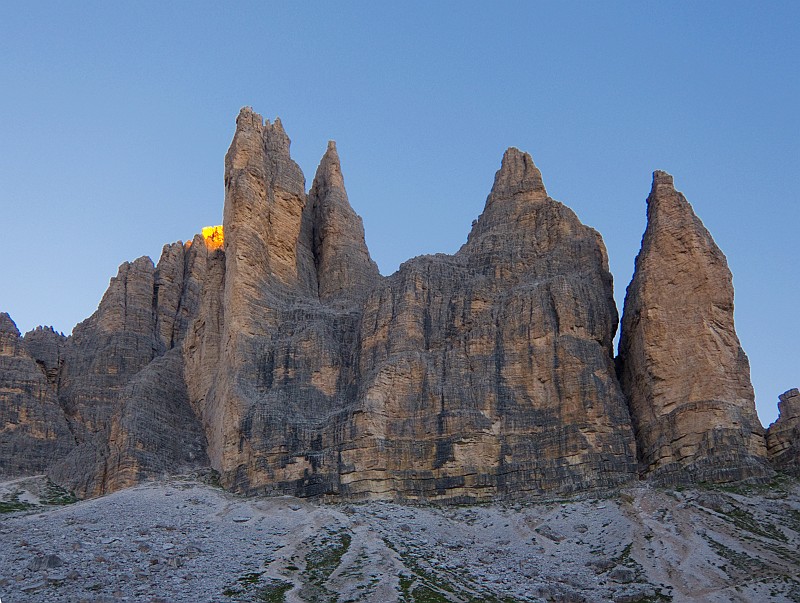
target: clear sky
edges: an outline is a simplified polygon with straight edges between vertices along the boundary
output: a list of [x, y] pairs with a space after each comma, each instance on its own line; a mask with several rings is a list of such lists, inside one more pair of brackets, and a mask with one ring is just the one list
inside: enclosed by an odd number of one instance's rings
[[735, 278], [737, 330], [751, 361], [759, 413], [765, 425], [776, 418], [777, 394], [800, 385], [800, 302], [797, 177], [800, 166], [800, 2], [637, 2], [624, 2], [84, 2], [3, 2], [0, 6], [0, 218], [5, 244], [0, 270], [0, 311], [9, 311], [23, 332], [44, 323], [66, 332], [93, 312], [119, 264], [145, 254], [157, 260], [163, 243], [188, 239], [203, 226], [222, 223], [223, 161], [240, 107], [247, 104], [270, 119], [280, 115], [309, 185], [328, 139], [336, 139], [351, 203], [364, 220], [368, 245], [384, 275], [415, 254], [456, 251], [481, 211], [505, 147], [516, 146], [533, 154], [549, 192], [603, 234], [608, 248], [620, 311], [645, 224], [645, 204], [653, 169], [669, 171], [727, 256]]

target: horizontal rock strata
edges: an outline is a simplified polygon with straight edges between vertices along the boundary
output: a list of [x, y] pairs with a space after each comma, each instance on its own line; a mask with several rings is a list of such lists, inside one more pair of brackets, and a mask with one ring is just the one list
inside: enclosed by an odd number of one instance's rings
[[767, 446], [769, 458], [776, 468], [800, 476], [800, 390], [794, 388], [779, 396], [779, 417], [769, 428], [767, 432]]
[[[640, 469], [660, 481], [729, 480], [767, 476], [764, 434], [755, 415], [748, 365], [733, 328], [733, 292], [725, 258], [667, 175], [657, 171], [648, 204], [648, 226], [626, 301], [620, 356], [616, 365], [612, 349], [618, 318], [603, 240], [568, 208], [549, 197], [531, 156], [512, 147], [505, 153], [484, 209], [457, 254], [412, 258], [391, 276], [382, 277], [368, 252], [361, 220], [349, 204], [336, 145], [330, 142], [307, 194], [304, 174], [290, 156], [290, 141], [281, 125], [243, 108], [225, 162], [224, 225], [204, 228], [191, 242], [166, 245], [157, 266], [147, 257], [122, 265], [95, 312], [67, 338], [43, 327], [21, 337], [8, 315], [0, 315], [0, 474], [47, 472], [51, 478], [82, 496], [103, 494], [164, 473], [211, 464], [227, 488], [240, 492], [365, 499], [472, 501], [521, 496], [558, 495], [589, 489], [614, 487], [636, 478]], [[795, 428], [788, 409], [772, 433], [774, 455], [796, 464], [785, 435]]]

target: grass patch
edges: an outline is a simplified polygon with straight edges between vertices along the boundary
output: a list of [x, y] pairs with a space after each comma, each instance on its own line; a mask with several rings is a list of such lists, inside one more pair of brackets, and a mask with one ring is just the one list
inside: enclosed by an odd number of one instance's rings
[[423, 584], [421, 584], [412, 590], [411, 593], [412, 599], [414, 603], [449, 603], [449, 599], [439, 591], [434, 590]]
[[325, 582], [341, 563], [341, 559], [348, 550], [352, 540], [350, 534], [343, 532], [335, 534], [332, 539], [327, 541], [323, 540], [322, 547], [311, 551], [305, 556], [306, 566], [305, 574], [307, 574], [310, 581], [318, 583]]
[[268, 603], [285, 603], [286, 599], [286, 593], [290, 591], [293, 587], [293, 584], [286, 582], [275, 580], [260, 590], [257, 596], [259, 601], [262, 601]]
[[339, 566], [342, 558], [350, 548], [352, 537], [348, 532], [342, 530], [338, 532], [328, 532], [313, 539], [311, 543], [312, 548], [305, 556], [305, 569], [301, 575], [305, 584], [299, 593], [301, 600], [311, 603], [337, 602], [337, 596], [326, 588], [325, 584], [329, 578]]
[[773, 494], [787, 495], [793, 486], [797, 485], [797, 479], [785, 474], [777, 473], [774, 478], [766, 482], [760, 483], [746, 483], [742, 482], [736, 483], [719, 484], [703, 483], [697, 485], [698, 489], [714, 490], [734, 494], [745, 496], [754, 495]]
[[238, 580], [239, 583], [245, 585], [250, 585], [255, 584], [259, 582], [263, 573], [264, 572], [252, 572], [242, 575]]
[[0, 501], [0, 513], [12, 513], [29, 509], [33, 507], [31, 504], [18, 501]]
[[718, 556], [728, 561], [730, 565], [739, 570], [748, 574], [752, 574], [756, 572], [765, 572], [769, 573], [770, 568], [760, 561], [743, 552], [736, 551], [728, 547], [709, 536], [702, 536]]
[[18, 500], [22, 493], [23, 492], [19, 491], [11, 495], [7, 495], [0, 503], [0, 513], [10, 513], [27, 510], [34, 507], [34, 505]]
[[40, 499], [42, 504], [53, 506], [61, 506], [73, 504], [79, 501], [75, 494], [49, 480], [47, 480]]
[[758, 522], [750, 512], [743, 509], [737, 508], [732, 511], [723, 514], [738, 528], [768, 539], [784, 542], [788, 542], [788, 539], [782, 531], [770, 523]]
[[457, 584], [452, 583], [435, 573], [428, 571], [419, 564], [416, 556], [405, 550], [401, 550], [388, 540], [384, 539], [386, 546], [397, 553], [405, 566], [413, 575], [399, 575], [399, 584], [402, 603], [439, 603], [452, 601], [447, 595], [454, 595], [457, 599], [466, 603], [518, 603], [515, 599], [508, 597], [499, 598], [489, 591], [477, 587], [464, 580], [450, 574], [449, 577], [456, 579]]

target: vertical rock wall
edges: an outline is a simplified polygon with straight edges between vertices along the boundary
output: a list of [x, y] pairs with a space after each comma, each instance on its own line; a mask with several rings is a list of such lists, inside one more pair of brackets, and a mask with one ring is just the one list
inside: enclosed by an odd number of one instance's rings
[[[8, 316], [0, 314], [0, 473], [14, 474], [47, 470], [55, 480], [82, 495], [99, 495], [150, 477], [209, 464], [220, 472], [223, 484], [234, 491], [368, 499], [476, 501], [502, 497], [561, 494], [622, 484], [643, 472], [660, 483], [734, 480], [769, 476], [763, 430], [755, 414], [748, 364], [734, 331], [732, 279], [724, 257], [668, 175], [657, 171], [648, 203], [648, 224], [626, 301], [617, 367], [611, 351], [618, 321], [605, 247], [599, 233], [581, 223], [570, 209], [549, 197], [531, 156], [512, 148], [505, 153], [484, 209], [457, 254], [421, 256], [404, 263], [395, 274], [382, 278], [367, 249], [362, 221], [349, 204], [336, 145], [330, 142], [308, 193], [282, 126], [243, 108], [225, 162], [224, 226], [204, 229], [191, 243], [166, 245], [156, 267], [148, 257], [122, 265], [95, 313], [66, 338], [44, 328], [21, 337]], [[790, 391], [782, 403], [782, 417], [770, 430], [770, 454], [778, 468], [797, 466], [795, 415]]]
[[734, 328], [732, 279], [725, 257], [683, 196], [674, 189], [672, 177], [664, 172], [655, 172], [647, 210], [648, 221], [632, 282], [628, 288], [624, 308], [620, 346], [621, 384], [629, 400], [643, 471], [664, 483], [695, 481], [727, 481], [768, 476], [764, 432], [756, 414], [747, 358], [741, 347]]
[[[38, 362], [28, 349], [15, 324], [7, 313], [0, 313], [0, 476], [4, 477], [42, 473], [56, 460], [70, 452], [75, 443], [63, 412], [57, 401], [55, 388], [49, 379], [50, 367], [44, 361]], [[42, 352], [48, 363], [57, 363], [59, 336], [51, 331], [37, 334], [36, 351]]]
[[776, 468], [800, 476], [800, 390], [794, 388], [779, 396], [779, 417], [769, 428], [767, 432], [767, 448], [770, 461]]

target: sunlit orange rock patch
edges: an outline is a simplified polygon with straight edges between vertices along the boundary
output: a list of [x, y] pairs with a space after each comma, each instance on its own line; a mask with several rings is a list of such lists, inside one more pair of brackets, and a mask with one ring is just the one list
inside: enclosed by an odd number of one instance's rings
[[208, 249], [214, 250], [222, 248], [224, 241], [224, 234], [222, 225], [202, 227], [202, 235]]

